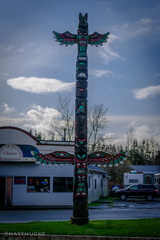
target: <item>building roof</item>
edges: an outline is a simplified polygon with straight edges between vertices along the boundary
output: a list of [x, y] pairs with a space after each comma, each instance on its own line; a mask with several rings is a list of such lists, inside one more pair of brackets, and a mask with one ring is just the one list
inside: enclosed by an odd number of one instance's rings
[[0, 130], [13, 130], [21, 132], [27, 135], [35, 141], [35, 142], [40, 143], [40, 141], [35, 137], [31, 134], [25, 130], [17, 127], [11, 126], [2, 126], [1, 128], [0, 126]]
[[160, 165], [131, 165], [131, 168], [136, 171], [138, 172], [149, 173], [160, 173]]
[[107, 172], [96, 166], [90, 165], [89, 164], [88, 169], [89, 171], [93, 171], [103, 173], [104, 174], [105, 173], [106, 175]]
[[[74, 146], [74, 141], [62, 141], [46, 140], [40, 140], [34, 136], [30, 133], [23, 129], [17, 127], [11, 126], [4, 126], [0, 127], [0, 129], [1, 131], [5, 130], [14, 131], [20, 132], [26, 135], [27, 136], [28, 136], [35, 141], [37, 145], [44, 145], [65, 146], [65, 145], [68, 146]], [[9, 135], [8, 136], [9, 138]], [[3, 141], [3, 138], [2, 139]]]

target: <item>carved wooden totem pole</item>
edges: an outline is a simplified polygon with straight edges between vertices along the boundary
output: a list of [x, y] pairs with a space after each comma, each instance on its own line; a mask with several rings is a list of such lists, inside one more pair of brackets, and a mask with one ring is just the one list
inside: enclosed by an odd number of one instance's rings
[[75, 114], [75, 155], [74, 162], [75, 166], [74, 179], [73, 214], [71, 220], [73, 223], [82, 224], [88, 222], [88, 203], [87, 198], [88, 194], [87, 177], [87, 116], [87, 87], [88, 71], [88, 67], [87, 48], [88, 44], [95, 45], [102, 45], [103, 41], [104, 43], [108, 37], [109, 33], [102, 35], [95, 32], [94, 34], [88, 36], [88, 30], [87, 13], [83, 17], [81, 13], [79, 15], [79, 23], [78, 28], [77, 35], [72, 34], [68, 31], [62, 34], [56, 32], [52, 32], [55, 34], [55, 38], [62, 44], [68, 45], [72, 45], [77, 42], [78, 46], [78, 51], [76, 67], [76, 91]]
[[77, 34], [72, 34], [67, 31], [61, 34], [54, 31], [53, 34], [55, 35], [56, 41], [60, 42], [60, 45], [67, 45], [65, 46], [76, 44], [78, 45], [78, 52], [76, 66], [76, 89], [75, 112], [75, 154], [73, 155], [66, 152], [55, 152], [48, 154], [43, 155], [43, 154], [35, 152], [33, 154], [37, 161], [36, 163], [49, 164], [70, 164], [74, 165], [74, 179], [73, 202], [73, 215], [71, 218], [71, 223], [76, 224], [83, 224], [88, 223], [89, 219], [88, 212], [88, 196], [87, 173], [87, 166], [90, 164], [104, 166], [108, 165], [110, 166], [117, 165], [125, 160], [125, 153], [123, 152], [113, 155], [102, 152], [96, 152], [89, 155], [87, 153], [87, 88], [88, 70], [88, 66], [87, 48], [88, 44], [97, 46], [102, 44], [108, 40], [109, 32], [103, 35], [96, 32], [88, 36], [88, 26], [87, 19], [88, 15], [86, 13], [83, 17], [81, 13], [79, 15], [79, 22]]

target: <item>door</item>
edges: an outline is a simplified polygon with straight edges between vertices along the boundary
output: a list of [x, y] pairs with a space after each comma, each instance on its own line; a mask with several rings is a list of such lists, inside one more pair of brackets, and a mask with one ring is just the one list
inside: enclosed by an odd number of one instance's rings
[[94, 179], [93, 178], [89, 178], [91, 179], [91, 187], [90, 185], [91, 189], [91, 200], [93, 203], [94, 199]]
[[6, 181], [7, 180], [6, 196], [6, 200], [7, 206], [11, 206], [12, 204], [12, 198], [13, 184], [13, 178], [11, 177], [7, 177]]
[[6, 190], [5, 192], [6, 188], [6, 178], [4, 177], [0, 177], [0, 206], [5, 206], [5, 194]]
[[138, 185], [134, 185], [135, 186], [131, 186], [129, 189], [128, 194], [131, 198], [132, 196], [135, 197], [140, 196], [139, 189], [138, 190]]

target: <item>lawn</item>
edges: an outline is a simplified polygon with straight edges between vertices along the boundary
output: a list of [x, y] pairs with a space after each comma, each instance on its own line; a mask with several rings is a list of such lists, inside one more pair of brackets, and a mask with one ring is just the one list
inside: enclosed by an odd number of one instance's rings
[[114, 203], [115, 199], [119, 199], [115, 197], [104, 197], [106, 198], [101, 198], [93, 202], [89, 203], [89, 206], [100, 206], [101, 204], [106, 202], [107, 204], [108, 202], [108, 206], [110, 206]]
[[73, 225], [68, 221], [63, 221], [41, 222], [19, 223], [0, 223], [0, 232], [3, 233], [7, 232], [10, 233], [18, 233], [23, 232], [27, 233], [27, 232], [31, 233], [38, 232], [47, 234], [68, 235], [81, 235], [104, 236], [115, 236], [138, 237], [160, 237], [160, 217], [155, 219], [149, 219], [127, 220], [94, 220], [89, 222], [89, 224], [81, 225], [82, 226]]

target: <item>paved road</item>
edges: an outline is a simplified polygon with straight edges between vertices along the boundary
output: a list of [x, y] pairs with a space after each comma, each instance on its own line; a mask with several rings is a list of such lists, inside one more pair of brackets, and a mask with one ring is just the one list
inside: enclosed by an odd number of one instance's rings
[[[154, 218], [160, 218], [160, 201], [146, 202], [148, 201], [137, 201], [139, 202], [131, 201], [126, 201], [124, 202], [120, 201], [116, 201], [111, 207], [107, 204], [102, 204], [101, 206], [94, 208], [90, 208], [89, 211], [89, 216], [90, 220], [100, 220], [111, 219], [116, 220], [125, 219], [131, 219]], [[43, 221], [54, 221], [69, 220], [72, 215], [72, 209], [49, 209], [47, 210], [6, 210], [0, 211], [0, 222], [9, 222], [7, 223], [16, 222], [20, 222]]]

